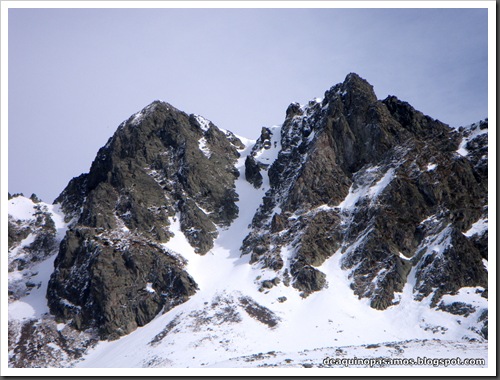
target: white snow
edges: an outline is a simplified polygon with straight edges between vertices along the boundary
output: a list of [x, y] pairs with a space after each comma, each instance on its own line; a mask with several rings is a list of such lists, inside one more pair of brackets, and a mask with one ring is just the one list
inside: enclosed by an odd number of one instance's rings
[[20, 220], [25, 220], [34, 219], [34, 215], [36, 211], [33, 206], [37, 205], [30, 199], [22, 196], [18, 196], [13, 198], [8, 201], [8, 211], [10, 216], [15, 219]]
[[21, 253], [19, 253], [22, 249], [22, 248], [29, 245], [33, 243], [36, 237], [36, 235], [32, 233], [30, 233], [26, 238], [21, 241], [18, 245], [14, 247], [8, 252], [9, 262], [9, 264], [12, 260], [25, 256]]
[[[487, 307], [487, 300], [481, 297], [479, 288], [462, 288], [457, 295], [444, 295], [443, 302], [467, 301], [478, 310], [468, 318], [455, 315], [430, 307], [431, 295], [420, 302], [413, 300], [417, 266], [412, 268], [403, 291], [394, 297], [400, 302], [384, 311], [371, 309], [368, 299], [358, 299], [350, 287], [349, 272], [341, 269], [342, 259], [371, 232], [367, 231], [343, 254], [341, 248], [318, 268], [327, 275], [328, 287], [305, 298], [295, 289], [282, 283], [263, 292], [259, 292], [259, 282], [272, 279], [276, 275], [273, 271], [249, 264], [250, 256], [241, 256], [240, 245], [250, 231], [249, 226], [265, 192], [269, 187], [269, 179], [265, 174], [262, 189], [256, 189], [244, 179], [245, 161], [255, 142], [238, 136], [246, 146], [236, 165], [241, 174], [235, 184], [239, 198], [239, 217], [227, 228], [220, 228], [213, 249], [203, 256], [197, 255], [180, 229], [180, 215], [170, 218], [170, 231], [175, 234], [164, 246], [165, 250], [187, 259], [186, 269], [199, 286], [199, 291], [187, 301], [164, 314], [160, 314], [148, 324], [117, 340], [100, 342], [74, 366], [92, 368], [169, 367], [192, 368], [250, 367], [264, 364], [295, 367], [301, 367], [301, 363], [319, 365], [325, 357], [339, 356], [344, 357], [472, 357], [487, 358], [487, 343], [479, 342], [472, 343], [463, 339], [480, 339], [470, 328], [476, 323], [479, 311]], [[395, 168], [390, 168], [383, 173], [379, 166], [364, 169], [362, 185], [351, 188], [345, 199], [337, 207], [321, 206], [312, 211], [351, 211], [361, 199], [376, 200], [395, 177]], [[22, 320], [39, 317], [48, 311], [45, 298], [47, 283], [53, 268], [54, 256], [39, 264], [33, 281], [41, 283], [29, 295], [9, 305], [9, 319]], [[258, 304], [272, 311], [279, 322], [271, 328], [252, 317], [241, 304], [241, 297], [249, 297]], [[272, 130], [271, 149], [257, 151], [255, 158], [266, 164], [272, 164], [281, 149], [280, 135], [281, 127], [275, 125]], [[445, 226], [432, 238], [421, 243], [426, 249], [425, 254], [441, 254], [449, 244], [449, 229]], [[57, 207], [46, 205], [52, 214], [61, 239], [66, 228], [62, 214]], [[32, 218], [30, 208], [22, 200], [13, 212], [28, 219]], [[477, 221], [466, 234], [472, 235], [487, 229], [487, 219]], [[296, 246], [282, 247], [282, 256], [288, 269]], [[195, 115], [202, 129], [208, 131], [209, 121]], [[431, 216], [421, 223], [439, 224], [435, 216]], [[145, 291], [154, 292], [153, 283], [146, 283]], [[66, 325], [58, 323], [57, 330], [62, 330]], [[434, 170], [433, 164], [429, 163], [426, 170]], [[286, 301], [278, 302], [279, 297], [286, 297]], [[409, 261], [400, 251], [398, 256]], [[367, 348], [368, 343], [380, 347]], [[200, 138], [200, 150], [204, 146]]]
[[405, 256], [405, 255], [400, 252], [398, 252], [400, 258], [404, 259], [403, 260], [409, 261], [412, 259]]
[[462, 139], [462, 140], [456, 152], [460, 155], [464, 157], [466, 157], [469, 153], [466, 147], [467, 143], [475, 138], [480, 135], [488, 133], [488, 129], [480, 129], [479, 127], [479, 123], [475, 123], [471, 125], [467, 127], [467, 128], [471, 130], [470, 134]]
[[150, 293], [154, 293], [156, 292], [153, 288], [152, 286], [153, 284], [149, 282], [146, 285], [145, 290]]
[[[26, 296], [9, 303], [8, 315], [10, 320], [23, 320], [35, 318], [39, 318], [44, 314], [49, 312], [46, 297], [47, 285], [54, 268], [56, 253], [42, 261], [23, 271], [14, 271], [9, 274], [9, 284], [14, 284], [15, 281], [29, 281], [35, 285]], [[39, 207], [43, 210], [49, 212], [56, 228], [56, 240], [62, 240], [67, 229], [67, 225], [64, 221], [64, 215], [59, 206], [47, 204], [43, 202], [36, 204], [24, 197], [15, 197], [9, 204], [8, 212], [11, 217], [29, 222], [29, 219], [33, 218], [36, 211], [34, 207]], [[31, 234], [19, 244], [19, 245], [9, 252], [9, 258], [14, 258], [18, 251], [34, 241], [35, 235]]]
[[[149, 115], [156, 108], [157, 104], [155, 101], [140, 111], [132, 115], [132, 119], [130, 123], [133, 126], [137, 126], [143, 121], [145, 116]], [[126, 122], [123, 122], [120, 126], [119, 128], [124, 128], [122, 127], [126, 125]], [[162, 102], [161, 99], [160, 102]]]
[[488, 270], [488, 260], [484, 259], [482, 259], [483, 265], [485, 268], [487, 272]]
[[29, 319], [34, 317], [38, 318], [49, 311], [46, 298], [47, 285], [54, 268], [54, 262], [56, 255], [55, 254], [43, 261], [33, 267], [32, 272], [37, 273], [36, 275], [32, 276], [30, 280], [31, 282], [40, 285], [33, 288], [28, 295], [18, 300], [14, 301], [9, 304], [9, 319]]
[[460, 289], [456, 295], [444, 295], [441, 300], [445, 304], [450, 304], [454, 302], [462, 302], [480, 308], [488, 308], [488, 300], [482, 297], [481, 298], [481, 293], [485, 289], [478, 287], [465, 287]]
[[37, 314], [34, 308], [28, 303], [19, 301], [15, 301], [9, 305], [8, 312], [9, 320], [26, 320], [30, 319], [35, 318]]
[[271, 166], [278, 156], [278, 154], [281, 150], [281, 126], [274, 125], [268, 128], [271, 132], [271, 147], [268, 149], [262, 149], [256, 152], [255, 159], [267, 165]]
[[209, 158], [211, 157], [211, 152], [208, 146], [207, 141], [205, 137], [203, 137], [199, 139], [198, 144], [199, 144], [199, 148], [206, 157]]
[[210, 120], [207, 119], [199, 115], [194, 115], [194, 116], [200, 127], [204, 132], [208, 131], [208, 130], [210, 127]]
[[46, 345], [49, 347], [55, 350], [61, 350], [61, 348], [55, 344], [51, 342], [50, 342]]
[[451, 242], [451, 232], [452, 230], [450, 225], [447, 225], [435, 234], [432, 234], [424, 239], [420, 246], [421, 247], [425, 248], [425, 252], [422, 257], [421, 262], [426, 256], [431, 255], [441, 256], [446, 249], [450, 246]]
[[[374, 201], [380, 195], [393, 179], [395, 175], [395, 170], [391, 167], [375, 184], [373, 179], [364, 185], [356, 187], [355, 183], [352, 185], [347, 196], [338, 206], [342, 211], [352, 210], [361, 199], [368, 198]], [[378, 171], [379, 167], [365, 169], [364, 173], [371, 174]]]
[[429, 163], [427, 166], [427, 171], [433, 171], [437, 168], [437, 164]]
[[[209, 130], [211, 121], [199, 115], [193, 114], [194, 117], [200, 127], [205, 134], [208, 130]], [[203, 137], [202, 137], [198, 140], [199, 148], [206, 157], [209, 158], [211, 157], [211, 152], [206, 139], [204, 135]], [[222, 132], [227, 133], [227, 131], [221, 129]]]
[[[275, 368], [293, 368], [294, 373], [286, 373], [290, 375], [311, 376], [320, 375], [350, 375], [361, 376], [386, 375], [403, 376], [408, 374], [408, 367], [431, 369], [433, 375], [437, 375], [441, 370], [443, 375], [455, 375], [464, 374], [464, 367], [457, 364], [456, 360], [479, 359], [473, 367], [478, 368], [486, 368], [489, 362], [483, 353], [487, 350], [487, 343], [465, 342], [460, 343], [434, 340], [414, 340], [412, 341], [386, 342], [373, 345], [353, 345], [326, 347], [309, 350], [291, 351], [284, 347], [282, 351], [278, 351], [251, 355], [244, 355], [210, 365], [206, 368], [245, 368], [262, 366], [273, 368], [273, 372], [280, 371]], [[404, 365], [409, 362], [418, 363], [418, 357], [423, 361], [426, 357], [427, 364]], [[395, 358], [398, 362], [389, 364], [388, 358]], [[381, 368], [391, 367], [390, 371], [382, 372]], [[417, 370], [412, 374], [425, 374]], [[317, 371], [311, 368], [322, 367]], [[394, 372], [398, 367], [402, 371]], [[460, 369], [452, 373], [453, 368]], [[306, 364], [309, 368], [303, 369]], [[302, 369], [303, 373], [298, 372]]]
[[475, 235], [481, 235], [486, 231], [488, 230], [488, 218], [481, 218], [471, 226], [470, 229], [463, 233], [466, 237], [471, 237]]
[[374, 198], [378, 197], [381, 193], [387, 186], [392, 180], [394, 177], [394, 172], [395, 172], [393, 168], [390, 168], [384, 175], [375, 185], [370, 188], [368, 194], [370, 198]]
[[[154, 357], [162, 357], [164, 365], [184, 366], [191, 367], [202, 362], [220, 360], [221, 355], [228, 358], [229, 353], [225, 353], [217, 349], [220, 339], [230, 339], [234, 345], [233, 352], [245, 352], [245, 348], [252, 349], [259, 346], [260, 339], [269, 329], [240, 311], [241, 316], [246, 322], [235, 326], [233, 331], [230, 326], [221, 326], [222, 331], [210, 333], [206, 330], [199, 332], [188, 326], [170, 337], [163, 339], [160, 346], [152, 347], [148, 344], [166, 325], [180, 315], [187, 325], [194, 324], [194, 319], [186, 316], [196, 310], [205, 309], [205, 303], [224, 295], [237, 299], [241, 295], [249, 295], [257, 301], [268, 299], [255, 288], [254, 280], [261, 272], [248, 264], [249, 257], [240, 257], [239, 248], [243, 239], [249, 231], [248, 227], [260, 203], [262, 192], [256, 189], [245, 180], [243, 175], [236, 181], [236, 190], [240, 198], [238, 205], [240, 209], [239, 218], [226, 230], [219, 229], [219, 237], [216, 241], [214, 249], [203, 256], [196, 254], [180, 229], [179, 216], [171, 218], [171, 231], [176, 235], [165, 244], [165, 248], [178, 253], [187, 259], [187, 270], [194, 278], [200, 289], [190, 300], [164, 315], [160, 315], [146, 326], [139, 329], [115, 342], [101, 342], [79, 366], [90, 367], [107, 367], [142, 366]], [[246, 156], [253, 146], [248, 144], [238, 161], [237, 166], [242, 174]], [[141, 347], [141, 352], [130, 351], [132, 347]], [[293, 297], [298, 297], [297, 292], [292, 291]], [[196, 354], [196, 360], [189, 359]]]
[[144, 112], [142, 111], [140, 111], [133, 115], [133, 120], [132, 118], [131, 124], [135, 126], [139, 125], [141, 121], [142, 121], [144, 117]]

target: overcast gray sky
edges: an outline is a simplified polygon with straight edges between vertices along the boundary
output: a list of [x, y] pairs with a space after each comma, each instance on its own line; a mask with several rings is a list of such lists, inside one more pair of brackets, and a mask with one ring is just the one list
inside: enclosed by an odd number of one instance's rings
[[372, 84], [380, 100], [390, 94], [408, 102], [421, 111], [453, 126], [465, 125], [487, 117], [487, 9], [120, 9], [9, 9], [9, 192], [37, 193], [44, 201], [51, 202], [63, 189], [71, 178], [88, 171], [98, 149], [105, 144], [121, 122], [156, 99], [161, 99], [188, 113], [201, 114], [218, 126], [250, 138], [257, 138], [261, 127], [283, 123], [286, 107], [294, 100], [303, 103], [315, 97], [322, 97], [326, 89], [342, 81], [349, 72], [356, 72]]

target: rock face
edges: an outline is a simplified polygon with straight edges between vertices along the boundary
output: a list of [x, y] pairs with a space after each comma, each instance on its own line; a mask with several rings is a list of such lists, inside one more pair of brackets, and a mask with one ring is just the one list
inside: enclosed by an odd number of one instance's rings
[[131, 231], [161, 242], [169, 241], [169, 218], [180, 212], [182, 230], [187, 234], [191, 243], [203, 254], [211, 248], [217, 225], [228, 225], [239, 214], [235, 202], [238, 198], [234, 190], [234, 182], [238, 174], [233, 165], [239, 156], [237, 149], [243, 144], [231, 133], [221, 131], [207, 120], [195, 115], [188, 115], [163, 102], [156, 101], [120, 125], [117, 131], [104, 147], [100, 149], [89, 173], [73, 179], [54, 203], [61, 204], [66, 214], [72, 216], [78, 224], [93, 228], [114, 229], [121, 224]]
[[281, 131], [281, 149], [276, 159], [267, 170], [270, 188], [252, 222], [252, 230], [243, 242], [242, 253], [251, 255], [251, 262], [275, 270], [281, 277], [292, 276], [292, 285], [307, 295], [326, 286], [327, 280], [319, 267], [338, 250], [342, 253], [342, 267], [349, 272], [352, 290], [361, 298], [369, 298], [373, 308], [384, 309], [398, 302], [398, 295], [406, 285], [412, 286], [417, 300], [432, 295], [432, 305], [436, 305], [442, 295], [456, 292], [463, 287], [479, 286], [487, 288], [487, 273], [481, 261], [487, 257], [487, 229], [479, 228], [487, 218], [487, 120], [457, 132], [446, 125], [425, 115], [393, 96], [381, 101], [377, 99], [370, 84], [355, 74], [349, 74], [344, 81], [327, 91], [323, 100], [315, 100], [304, 106], [294, 103], [289, 106]]
[[47, 292], [51, 312], [60, 318], [72, 320], [78, 329], [98, 327], [101, 337], [115, 338], [149, 322], [156, 314], [187, 300], [197, 289], [197, 285], [185, 270], [182, 258], [164, 249], [160, 244], [168, 241], [172, 235], [169, 228], [172, 218], [179, 218], [182, 231], [199, 254], [204, 254], [213, 247], [213, 241], [217, 235], [217, 226], [227, 226], [238, 216], [237, 197], [234, 183], [239, 174], [234, 165], [244, 144], [231, 133], [221, 131], [209, 121], [197, 115], [188, 115], [163, 102], [156, 101], [120, 125], [116, 133], [98, 153], [89, 173], [73, 179], [55, 201], [65, 212], [71, 228], [62, 242]]
[[60, 251], [55, 263], [56, 270], [52, 277], [48, 292], [49, 307], [54, 314], [73, 321], [75, 328], [82, 330], [93, 327], [98, 327], [99, 335], [111, 339], [132, 331], [138, 326], [143, 326], [161, 311], [167, 311], [178, 304], [186, 301], [197, 289], [196, 283], [183, 269], [183, 261], [154, 243], [137, 237], [130, 237], [126, 239], [116, 239], [94, 234], [92, 229], [79, 228], [68, 233], [62, 243]]

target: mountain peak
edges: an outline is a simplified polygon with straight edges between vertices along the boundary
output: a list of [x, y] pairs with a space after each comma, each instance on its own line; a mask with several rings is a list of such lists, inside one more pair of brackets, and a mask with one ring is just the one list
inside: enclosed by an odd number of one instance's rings
[[[88, 173], [72, 180], [58, 199], [66, 213], [72, 216], [72, 228], [64, 238], [56, 264], [57, 269], [48, 286], [50, 310], [56, 315], [72, 319], [78, 328], [99, 327], [102, 336], [115, 338], [149, 322], [162, 308], [166, 310], [188, 299], [197, 290], [197, 283], [185, 272], [183, 259], [176, 254], [164, 253], [162, 246], [172, 238], [172, 225], [178, 223], [183, 234], [197, 254], [204, 255], [211, 249], [218, 234], [218, 229], [228, 225], [238, 216], [237, 195], [235, 191], [235, 182], [239, 174], [234, 168], [242, 144], [234, 135], [220, 130], [208, 120], [197, 115], [188, 115], [165, 102], [155, 101], [122, 123], [107, 144], [100, 149]], [[116, 292], [108, 294], [101, 288], [81, 293], [73, 291], [75, 287], [85, 289], [87, 282], [100, 284], [104, 287], [116, 288]], [[82, 273], [78, 278], [71, 276], [67, 262], [78, 263]], [[120, 316], [115, 316], [113, 306], [119, 300], [127, 305]], [[120, 267], [121, 276], [105, 275]], [[159, 291], [143, 293], [142, 289], [155, 289]], [[66, 299], [78, 308], [67, 307]], [[88, 247], [92, 247], [93, 255], [85, 253]], [[144, 295], [138, 298], [134, 296], [134, 291]], [[133, 289], [123, 284], [135, 284]]]
[[182, 113], [170, 104], [166, 102], [159, 100], [155, 100], [143, 108], [139, 111], [132, 115], [126, 120], [120, 124], [119, 129], [127, 125], [136, 127], [142, 125], [144, 120], [156, 114], [161, 117], [160, 114], [165, 114], [169, 112], [178, 113]]
[[[331, 347], [333, 327], [341, 345], [385, 342], [389, 339], [433, 339], [438, 332], [443, 340], [487, 340], [488, 232], [488, 120], [455, 131], [393, 96], [378, 101], [371, 84], [353, 72], [326, 92], [325, 97], [303, 104], [291, 103], [282, 126], [264, 127], [254, 144], [245, 148], [238, 138], [199, 115], [185, 113], [158, 99], [126, 119], [96, 156], [89, 172], [73, 179], [57, 199], [60, 209], [26, 199], [9, 200], [9, 254], [16, 270], [38, 272], [25, 258], [55, 259], [43, 263], [54, 270], [38, 294], [46, 295], [51, 315], [39, 322], [22, 321], [9, 333], [21, 354], [10, 359], [16, 365], [32, 358], [30, 346], [52, 347], [39, 341], [55, 342], [73, 361], [75, 340], [61, 339], [60, 324], [66, 324], [61, 334], [93, 333], [88, 342], [125, 336], [135, 355], [124, 356], [110, 350], [102, 356], [129, 365], [130, 356], [142, 358], [133, 365], [178, 365], [194, 358], [200, 366], [210, 361], [205, 354], [238, 356], [249, 351], [271, 353], [276, 342], [296, 343], [301, 349]], [[19, 298], [30, 288], [18, 282], [12, 294]], [[299, 339], [291, 338], [289, 332], [300, 326]], [[60, 210], [65, 213], [65, 223], [59, 231]]]
[[[242, 252], [251, 255], [250, 261], [284, 274], [285, 269], [291, 273], [291, 284], [306, 295], [326, 287], [327, 280], [317, 267], [340, 249], [347, 252], [342, 261], [345, 269], [349, 269], [353, 280], [352, 288], [359, 297], [370, 298], [372, 307], [382, 310], [390, 307], [396, 294], [402, 291], [412, 267], [397, 252], [402, 252], [419, 265], [420, 253], [423, 249], [422, 236], [416, 233], [421, 223], [442, 208], [453, 210], [445, 217], [440, 215], [440, 228], [449, 228], [448, 234], [458, 241], [461, 232], [482, 217], [481, 211], [486, 201], [484, 194], [484, 160], [473, 169], [470, 162], [455, 161], [460, 136], [444, 124], [427, 116], [394, 97], [381, 101], [377, 100], [372, 86], [358, 75], [351, 72], [344, 82], [331, 87], [321, 104], [290, 105], [282, 128], [281, 151], [267, 170], [257, 158], [252, 166], [268, 172], [270, 187], [254, 219], [253, 228], [243, 243]], [[455, 248], [449, 255], [461, 256], [475, 268], [470, 284], [485, 286], [485, 272], [480, 264], [481, 254], [477, 248], [471, 256]], [[433, 303], [460, 283], [459, 275], [450, 282], [431, 280], [435, 273], [421, 271], [422, 283], [431, 284], [435, 287]], [[450, 183], [455, 181], [445, 173], [450, 165], [469, 186], [468, 190]], [[423, 297], [429, 296], [428, 287], [415, 287]], [[460, 202], [467, 205], [466, 216], [456, 209]], [[390, 215], [397, 215], [398, 222], [391, 221]], [[412, 194], [410, 201], [401, 194]], [[383, 277], [374, 275], [383, 270]], [[480, 157], [479, 153], [467, 157]]]
[[367, 103], [376, 102], [377, 100], [373, 87], [368, 81], [362, 78], [357, 74], [353, 73], [349, 73], [342, 84], [343, 91], [351, 95], [352, 98], [351, 101], [353, 104], [363, 102]]
[[355, 83], [369, 84], [368, 81], [363, 78], [356, 73], [352, 72], [348, 74], [347, 75], [343, 83], [345, 84], [343, 85], [351, 85]]

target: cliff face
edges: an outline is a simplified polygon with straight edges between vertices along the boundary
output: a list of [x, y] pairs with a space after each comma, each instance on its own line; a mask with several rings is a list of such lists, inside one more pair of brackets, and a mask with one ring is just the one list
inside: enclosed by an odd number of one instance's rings
[[182, 231], [198, 253], [204, 254], [213, 247], [213, 241], [217, 236], [217, 226], [228, 226], [238, 215], [237, 196], [233, 184], [239, 173], [233, 167], [243, 145], [232, 133], [221, 131], [209, 121], [197, 115], [188, 115], [165, 103], [156, 101], [121, 124], [115, 134], [99, 152], [91, 167], [90, 172], [72, 180], [55, 202], [63, 207], [71, 227], [62, 243], [48, 290], [49, 305], [53, 314], [66, 318], [72, 318], [79, 329], [98, 326], [103, 337], [117, 337], [147, 323], [160, 311], [166, 311], [185, 300], [197, 290], [197, 284], [185, 270], [182, 257], [166, 251], [160, 244], [167, 242], [171, 236], [169, 228], [172, 219], [179, 218]]
[[[350, 273], [353, 291], [361, 298], [369, 298], [373, 308], [384, 309], [398, 302], [398, 295], [407, 284], [413, 288], [417, 300], [432, 294], [434, 305], [444, 293], [452, 293], [465, 286], [487, 286], [487, 272], [482, 264], [485, 252], [477, 238], [471, 239], [466, 233], [477, 222], [487, 217], [487, 178], [486, 167], [487, 121], [460, 132], [415, 110], [408, 104], [392, 96], [382, 101], [378, 101], [371, 86], [356, 74], [349, 74], [345, 81], [326, 92], [323, 100], [315, 100], [305, 106], [289, 105], [281, 131], [281, 148], [276, 159], [268, 169], [270, 188], [253, 220], [251, 233], [246, 237], [242, 247], [243, 254], [251, 254], [251, 261], [273, 269], [284, 278], [291, 275], [292, 284], [306, 295], [322, 289], [327, 283], [325, 276], [317, 267], [339, 250], [342, 254], [342, 267]], [[253, 169], [247, 177], [257, 177]], [[259, 167], [259, 161], [254, 159], [253, 167]]]

